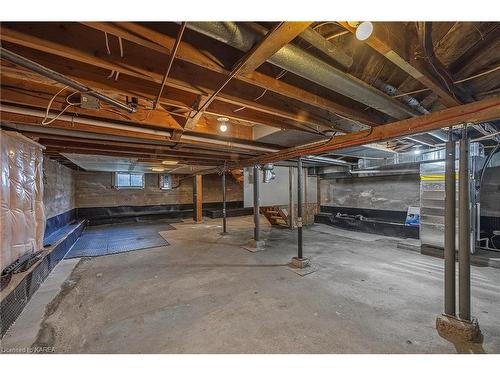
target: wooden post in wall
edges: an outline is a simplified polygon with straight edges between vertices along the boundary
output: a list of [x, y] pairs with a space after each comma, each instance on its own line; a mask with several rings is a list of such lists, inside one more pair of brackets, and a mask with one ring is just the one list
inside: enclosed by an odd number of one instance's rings
[[193, 220], [196, 222], [201, 222], [202, 220], [202, 175], [196, 175], [194, 176], [193, 177]]

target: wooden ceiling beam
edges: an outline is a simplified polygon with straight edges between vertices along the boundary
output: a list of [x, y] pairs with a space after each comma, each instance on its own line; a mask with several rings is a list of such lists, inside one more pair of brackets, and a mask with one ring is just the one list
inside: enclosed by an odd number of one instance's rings
[[[79, 142], [95, 144], [110, 145], [118, 146], [126, 148], [128, 147], [145, 149], [150, 150], [160, 150], [164, 151], [175, 150], [181, 150], [184, 152], [190, 152], [215, 155], [220, 155], [224, 153], [223, 151], [217, 151], [210, 149], [198, 148], [193, 145], [189, 145], [189, 147], [175, 147], [178, 145], [163, 145], [155, 143], [141, 143], [124, 140], [125, 141], [117, 141], [78, 137], [69, 136], [31, 131], [26, 131], [22, 130], [23, 134], [32, 138], [43, 140], [56, 140], [74, 142]], [[233, 154], [236, 156], [243, 155], [245, 156], [258, 154], [255, 152], [249, 152], [241, 153]]]
[[[122, 79], [111, 83], [108, 81], [100, 82], [94, 73], [79, 71], [79, 77], [73, 76], [71, 70], [67, 70], [62, 66], [58, 64], [52, 64], [47, 61], [43, 61], [45, 65], [55, 68], [70, 78], [78, 79], [83, 83], [91, 87], [97, 88], [111, 96], [124, 97], [124, 95], [130, 96], [145, 97], [154, 92], [155, 88], [151, 85], [127, 82]], [[1, 68], [4, 85], [9, 83], [22, 89], [32, 89], [40, 84], [46, 87], [51, 87], [54, 91], [57, 86], [54, 86], [53, 81], [35, 73], [10, 67], [2, 64]], [[252, 132], [250, 127], [240, 125], [235, 122], [224, 136], [238, 138], [248, 140], [252, 140]], [[204, 116], [192, 131], [201, 133], [218, 134], [217, 125]], [[177, 96], [174, 98], [162, 98], [161, 104], [167, 106], [172, 106], [176, 108], [189, 110], [189, 106], [185, 104], [186, 98]], [[172, 122], [176, 127], [174, 130], [181, 127], [177, 122]], [[177, 116], [183, 115], [170, 112], [171, 115]], [[166, 109], [158, 110], [161, 113], [165, 113]], [[120, 119], [123, 120], [123, 114], [122, 114]]]
[[463, 123], [480, 123], [500, 119], [500, 96], [476, 102], [461, 105], [424, 115], [391, 123], [367, 130], [335, 137], [329, 141], [296, 147], [286, 149], [272, 154], [250, 159], [244, 162], [231, 165], [231, 168], [239, 168], [252, 165], [278, 161], [306, 155], [315, 155], [339, 149], [384, 141], [400, 137], [429, 131], [456, 125]]
[[263, 42], [258, 45], [255, 50], [251, 51], [251, 56], [244, 62], [239, 70], [238, 74], [246, 74], [254, 71], [265, 62], [279, 50], [283, 47], [288, 44], [312, 24], [312, 22], [281, 22], [278, 26], [269, 32], [264, 38]]
[[[29, 34], [8, 27], [2, 26], [1, 39], [20, 46], [55, 55], [104, 69], [117, 72], [141, 79], [160, 84], [162, 83], [163, 78], [162, 74], [140, 67], [136, 65], [132, 65], [114, 56], [105, 56], [97, 57], [96, 54], [89, 51], [85, 52], [54, 42], [45, 40]], [[246, 100], [227, 94], [222, 94], [216, 98], [218, 100], [230, 103], [236, 103], [240, 106], [250, 107], [258, 111], [265, 112], [277, 117], [285, 118], [292, 122], [285, 126], [271, 122], [263, 123], [265, 125], [282, 128], [283, 127], [309, 131], [307, 127], [301, 126], [303, 124], [310, 127], [319, 128], [326, 130], [331, 128], [331, 124], [323, 120], [315, 119], [302, 111], [301, 115], [292, 114], [288, 112], [263, 105], [254, 101]], [[200, 85], [194, 85], [190, 83], [169, 77], [165, 84], [168, 86], [181, 90], [202, 95], [206, 95], [214, 90]], [[73, 70], [71, 75], [80, 80], [81, 73]], [[153, 98], [155, 94], [150, 93], [148, 97]], [[237, 118], [237, 113], [232, 115]], [[162, 102], [166, 99], [162, 98]]]
[[[380, 123], [367, 114], [349, 107], [340, 104], [326, 98], [314, 94], [308, 91], [268, 76], [259, 72], [244, 72], [235, 78], [241, 81], [270, 91], [282, 96], [293, 99], [329, 112], [333, 114], [337, 113], [344, 116], [360, 122], [369, 126], [378, 126]], [[175, 42], [174, 38], [136, 23], [126, 22], [110, 23], [88, 22], [83, 22], [86, 26], [118, 36], [133, 43], [149, 48], [162, 53], [170, 54]], [[183, 42], [180, 46], [177, 55], [179, 59], [218, 73], [228, 74], [229, 72], [225, 69], [223, 64], [212, 56], [197, 49], [188, 43]]]
[[[426, 69], [421, 61], [414, 56], [410, 56], [411, 52], [408, 49], [408, 40], [407, 36], [408, 30], [401, 28], [397, 28], [394, 24], [380, 23], [374, 23], [374, 29], [372, 35], [363, 42], [382, 55], [412, 77], [437, 94], [445, 105], [449, 107], [460, 105], [460, 102], [433, 77]], [[339, 22], [343, 27], [353, 33], [357, 30], [352, 27], [346, 22]]]
[[[181, 150], [177, 150], [169, 146], [113, 141], [89, 139], [75, 138], [60, 136], [49, 136], [41, 134], [22, 132], [26, 135], [39, 138], [41, 143], [45, 145], [60, 146], [64, 146], [87, 147], [94, 148], [98, 146], [118, 151], [119, 150], [154, 154], [168, 154], [180, 156], [223, 160], [227, 158], [227, 154], [222, 152], [209, 151], [190, 148], [182, 148]], [[238, 159], [241, 157], [237, 154], [232, 155], [232, 159]]]
[[193, 127], [210, 105], [228, 84], [234, 78], [241, 73], [253, 71], [286, 44], [287, 44], [305, 29], [311, 23], [303, 22], [291, 23], [281, 22], [267, 33], [255, 46], [251, 48], [233, 68], [226, 78], [208, 97], [203, 99], [194, 114], [190, 115], [184, 127], [188, 129]]
[[[57, 152], [98, 151], [107, 152], [117, 154], [132, 155], [138, 157], [151, 157], [153, 156], [159, 158], [186, 159], [192, 159], [198, 161], [211, 161], [222, 162], [226, 160], [230, 158], [225, 156], [218, 157], [193, 154], [186, 154], [174, 152], [169, 152], [155, 153], [142, 150], [138, 150], [122, 149], [97, 145], [94, 146], [90, 145], [79, 145], [71, 144], [65, 145], [57, 144], [53, 144], [49, 143], [42, 143], [50, 150], [57, 150]], [[234, 160], [240, 159], [235, 156]]]
[[[125, 129], [120, 129], [110, 126], [109, 127], [104, 124], [100, 125], [96, 125], [78, 122], [79, 118], [74, 121], [65, 120], [60, 118], [47, 125], [41, 125], [40, 117], [43, 117], [42, 113], [38, 114], [21, 114], [9, 109], [4, 106], [0, 106], [0, 115], [2, 122], [8, 125], [13, 124], [9, 127], [16, 128], [15, 124], [24, 124], [35, 128], [46, 129], [50, 128], [96, 134], [132, 138], [143, 140], [172, 143], [171, 137], [165, 135], [152, 133], [145, 133], [138, 128], [137, 131]], [[202, 148], [212, 150], [219, 150], [226, 153], [238, 153], [247, 154], [249, 150], [256, 153], [260, 153], [263, 151], [254, 150], [250, 147], [255, 146], [266, 148], [273, 148], [268, 145], [264, 145], [257, 142], [235, 140], [219, 139], [223, 142], [219, 144], [210, 141], [208, 137], [206, 142], [202, 140], [189, 140], [183, 139], [182, 143], [191, 147]], [[235, 146], [235, 142], [241, 142], [248, 144], [249, 148]]]
[[[48, 147], [44, 152], [50, 155], [60, 155], [64, 153], [71, 154], [96, 155], [110, 156], [114, 156], [126, 158], [137, 158], [148, 159], [152, 157], [148, 154], [134, 153], [129, 153], [118, 151], [111, 151], [104, 149], [97, 148], [93, 149], [80, 148], [68, 147]], [[180, 161], [178, 162], [186, 163], [190, 162], [196, 165], [204, 165], [215, 166], [220, 164], [224, 162], [224, 160], [203, 160], [184, 158], [166, 155], [159, 155], [155, 155], [155, 160], [161, 159], [162, 156], [166, 159]]]
[[[181, 128], [178, 122], [167, 112], [150, 108], [145, 108], [144, 103], [140, 103], [135, 113], [125, 113], [116, 110], [108, 106], [98, 109], [85, 109], [77, 105], [69, 107], [65, 114], [74, 114], [85, 117], [125, 123], [135, 126], [147, 126], [172, 130]], [[2, 85], [0, 88], [0, 95], [2, 102], [6, 103], [27, 105], [41, 109], [46, 109], [49, 101], [57, 92], [59, 87], [52, 85], [46, 85], [28, 81], [22, 82], [2, 75]], [[54, 117], [67, 106], [66, 97], [75, 91], [69, 89], [64, 91], [52, 102], [50, 115], [49, 118]], [[122, 99], [113, 93], [106, 93], [111, 97]], [[72, 97], [72, 101], [78, 100], [78, 97]]]
[[[71, 107], [68, 113], [76, 113], [80, 115], [135, 124], [142, 124], [160, 128], [166, 128], [174, 130], [182, 129], [178, 122], [171, 117], [188, 115], [168, 113], [164, 110], [153, 110], [150, 103], [140, 100], [137, 114], [127, 114], [106, 108], [102, 108], [97, 110], [83, 109], [77, 106]], [[2, 101], [8, 103], [22, 104], [45, 109], [51, 97], [58, 91], [58, 87], [44, 82], [29, 80], [25, 77], [21, 79], [13, 76], [7, 72], [2, 72]], [[295, 128], [281, 118], [291, 117], [285, 113], [278, 118], [273, 117], [274, 111], [263, 110], [259, 111], [250, 102], [248, 108], [239, 114], [233, 110], [240, 103], [230, 100], [215, 103], [206, 113], [215, 116], [224, 116], [253, 125], [257, 122], [279, 128]], [[214, 134], [219, 134], [216, 124], [206, 117], [199, 119], [197, 125], [191, 130]], [[251, 140], [251, 130], [248, 126], [244, 126], [233, 123], [228, 135]], [[52, 110], [61, 111], [66, 105], [63, 93], [52, 103]], [[172, 105], [182, 109], [188, 107], [173, 100], [166, 99], [160, 102], [164, 105]], [[124, 94], [118, 94], [114, 91], [106, 91], [107, 95], [125, 100]], [[307, 128], [308, 132], [312, 132], [311, 128]], [[234, 128], [239, 128], [242, 132]]]

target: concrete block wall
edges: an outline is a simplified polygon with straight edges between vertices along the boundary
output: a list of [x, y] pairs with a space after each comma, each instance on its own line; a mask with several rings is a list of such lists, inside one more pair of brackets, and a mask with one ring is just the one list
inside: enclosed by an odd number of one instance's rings
[[[89, 207], [143, 206], [150, 205], [181, 204], [192, 204], [192, 178], [182, 180], [177, 188], [170, 190], [161, 190], [159, 187], [159, 174], [145, 174], [145, 185], [144, 189], [117, 189], [113, 187], [113, 173], [109, 172], [93, 172], [77, 171], [76, 175], [75, 194], [76, 206], [80, 208]], [[222, 202], [222, 195], [221, 180], [220, 176], [214, 175], [203, 176], [203, 203]], [[227, 201], [243, 201], [243, 189], [232, 177], [228, 176], [227, 180]], [[174, 178], [174, 186], [177, 184]]]
[[48, 219], [71, 210], [71, 209], [75, 208], [75, 172], [71, 169], [66, 167], [55, 161], [49, 159], [45, 157], [43, 163], [43, 172], [44, 192], [43, 199], [46, 218]]
[[396, 211], [406, 211], [409, 206], [420, 206], [420, 195], [419, 174], [413, 175], [388, 176], [374, 177], [361, 177], [330, 179], [325, 179], [320, 181], [321, 195], [321, 205], [326, 206], [347, 207]]

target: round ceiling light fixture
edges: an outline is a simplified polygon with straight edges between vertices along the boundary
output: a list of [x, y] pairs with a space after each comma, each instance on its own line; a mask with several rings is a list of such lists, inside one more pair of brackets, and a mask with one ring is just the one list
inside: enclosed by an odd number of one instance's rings
[[178, 161], [172, 160], [166, 160], [162, 161], [162, 164], [167, 165], [177, 165], [178, 163]]
[[373, 24], [369, 21], [363, 21], [357, 26], [355, 34], [356, 38], [361, 41], [365, 40], [369, 38], [373, 32]]
[[228, 125], [229, 119], [225, 117], [220, 117], [217, 119], [219, 126], [219, 130], [222, 132], [226, 132], [228, 129]]
[[150, 169], [154, 172], [164, 172], [165, 170], [165, 168], [159, 167], [153, 167]]

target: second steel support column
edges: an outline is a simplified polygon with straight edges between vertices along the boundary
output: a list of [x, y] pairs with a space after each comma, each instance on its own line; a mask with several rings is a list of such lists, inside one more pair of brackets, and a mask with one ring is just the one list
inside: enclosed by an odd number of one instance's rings
[[260, 238], [260, 224], [259, 220], [260, 208], [259, 183], [259, 170], [258, 165], [254, 165], [253, 176], [253, 190], [254, 212], [254, 240], [257, 242]]
[[459, 248], [458, 252], [459, 258], [459, 317], [460, 319], [469, 321], [471, 317], [470, 312], [470, 222], [470, 208], [469, 185], [469, 170], [468, 166], [469, 162], [469, 152], [468, 148], [469, 142], [467, 136], [467, 126], [464, 124], [463, 134], [460, 143], [459, 168]]
[[223, 215], [223, 228], [222, 233], [225, 234], [227, 233], [227, 229], [226, 212], [226, 171], [223, 171], [222, 176], [222, 189], [223, 207], [222, 211]]
[[302, 160], [299, 156], [297, 164], [298, 173], [297, 171], [297, 217], [296, 222], [297, 220], [298, 240], [298, 249], [297, 258], [302, 260], [303, 256], [302, 249], [303, 245], [302, 228], [302, 222], [303, 218], [302, 217], [303, 213], [302, 204], [302, 186], [303, 182], [302, 167]]
[[295, 211], [293, 195], [293, 168], [289, 166], [289, 224], [289, 228], [292, 229], [294, 228], [294, 223]]
[[455, 167], [455, 143], [453, 140], [453, 134], [451, 126], [449, 132], [449, 138], [446, 144], [445, 184], [445, 228], [444, 251], [445, 274], [444, 278], [445, 288], [445, 314], [455, 317], [456, 300], [456, 293], [455, 286], [456, 282], [455, 269], [455, 259], [456, 245], [455, 241], [456, 235], [456, 190]]

